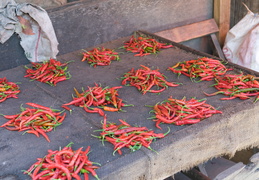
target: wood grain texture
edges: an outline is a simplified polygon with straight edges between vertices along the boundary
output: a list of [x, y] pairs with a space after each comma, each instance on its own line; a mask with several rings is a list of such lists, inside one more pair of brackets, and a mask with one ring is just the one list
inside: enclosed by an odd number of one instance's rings
[[177, 43], [186, 41], [192, 39], [201, 37], [207, 35], [217, 32], [219, 30], [216, 23], [214, 19], [209, 19], [207, 20], [182, 26], [166, 30], [155, 33], [155, 34], [170, 40], [177, 42]]
[[241, 0], [243, 1], [237, 0], [231, 0], [231, 21], [230, 26], [231, 28], [236, 24], [247, 14], [247, 10], [243, 4], [242, 5], [242, 1], [253, 13], [259, 13], [259, 1], [257, 0]]
[[218, 39], [221, 46], [222, 47], [224, 43], [226, 35], [230, 28], [230, 14], [231, 4], [231, 0], [215, 0], [214, 3], [214, 18], [217, 23], [219, 28]]

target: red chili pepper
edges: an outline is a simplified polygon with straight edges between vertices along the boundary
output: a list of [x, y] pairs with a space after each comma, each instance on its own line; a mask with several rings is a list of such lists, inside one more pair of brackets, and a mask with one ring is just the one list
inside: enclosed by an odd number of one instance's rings
[[84, 169], [88, 171], [98, 180], [99, 180], [99, 178], [95, 171], [91, 168], [89, 168], [86, 166], [84, 166]]
[[217, 83], [213, 85], [218, 91], [214, 93], [209, 94], [205, 93], [208, 97], [209, 96], [220, 94], [223, 94], [230, 97], [226, 98], [221, 98], [221, 100], [229, 100], [237, 98], [242, 99], [247, 99], [251, 96], [258, 96], [259, 94], [258, 81], [254, 80], [259, 78], [256, 77], [248, 74], [249, 75], [245, 75], [242, 73], [240, 74], [227, 74], [222, 77], [218, 77], [215, 79]]
[[115, 112], [120, 110], [118, 108], [114, 108], [106, 106], [103, 106], [103, 109], [106, 111], [108, 111]]
[[[100, 167], [94, 165], [93, 166], [94, 162], [90, 161], [87, 156], [90, 149], [90, 147], [88, 147], [84, 152], [82, 148], [80, 148], [74, 152], [70, 146], [70, 145], [67, 146], [63, 148], [64, 149], [54, 151], [50, 150], [48, 150], [48, 154], [42, 158], [38, 158], [36, 163], [35, 163], [26, 171], [23, 173], [29, 175], [34, 179], [70, 179], [74, 178], [77, 179], [81, 179], [78, 173], [82, 173], [86, 174], [90, 173], [98, 179], [99, 179], [96, 173], [95, 174], [95, 169], [99, 168]], [[84, 177], [88, 177], [88, 174], [87, 176]]]
[[164, 102], [160, 104], [156, 104], [153, 108], [152, 112], [156, 113], [155, 114], [155, 118], [157, 118], [152, 121], [156, 121], [156, 127], [160, 129], [162, 128], [158, 125], [161, 123], [180, 125], [184, 125], [183, 122], [187, 122], [184, 124], [190, 124], [194, 123], [209, 117], [213, 114], [223, 113], [220, 111], [215, 109], [214, 107], [210, 105], [205, 103], [207, 101], [203, 100], [203, 101], [193, 98], [188, 101], [184, 98], [181, 100], [170, 97]]
[[180, 62], [173, 66], [174, 67], [169, 67], [168, 70], [170, 70], [175, 73], [179, 74], [183, 74], [191, 78], [192, 79], [196, 78], [200, 78], [199, 82], [200, 81], [210, 81], [217, 76], [223, 75], [230, 69], [228, 69], [218, 60], [217, 60], [204, 57], [203, 58], [199, 58], [195, 60], [191, 60], [183, 62]]
[[45, 139], [49, 142], [50, 142], [50, 140], [46, 134], [42, 129], [40, 129], [36, 128], [38, 129], [34, 129], [46, 138]]
[[83, 148], [82, 146], [81, 148], [80, 148], [75, 152], [77, 153], [74, 153], [73, 157], [69, 164], [67, 165], [69, 166], [73, 166], [77, 158], [81, 152]]
[[49, 132], [53, 130], [53, 128], [59, 126], [65, 118], [66, 114], [61, 115], [61, 112], [55, 112], [51, 109], [47, 107], [43, 106], [33, 103], [25, 103], [35, 108], [31, 109], [29, 108], [23, 109], [21, 110], [23, 110], [20, 114], [12, 115], [7, 115], [3, 116], [10, 120], [1, 126], [0, 127], [4, 127], [9, 130], [23, 131], [34, 134], [38, 137], [39, 137], [39, 135], [45, 136], [46, 140], [50, 142], [50, 140], [45, 132]]
[[122, 103], [123, 101], [119, 96], [118, 89], [122, 88], [122, 86], [108, 87], [103, 88], [99, 85], [95, 83], [95, 87], [89, 87], [88, 85], [88, 90], [86, 90], [81, 93], [79, 93], [75, 88], [76, 96], [78, 97], [74, 97], [72, 101], [68, 103], [61, 105], [68, 110], [67, 106], [69, 105], [73, 105], [81, 107], [83, 107], [86, 112], [93, 113], [98, 113], [102, 116], [104, 116], [104, 114], [103, 110], [106, 111], [111, 111], [113, 112], [120, 111], [122, 107], [127, 106], [131, 106], [126, 104]]
[[130, 132], [135, 131], [143, 131], [148, 129], [145, 127], [129, 127], [127, 128], [118, 130], [113, 133], [115, 135], [117, 135]]
[[161, 88], [163, 89], [155, 90], [149, 90], [149, 92], [154, 93], [159, 93], [165, 90], [167, 88], [165, 87]]
[[45, 83], [55, 86], [59, 82], [66, 80], [70, 78], [70, 75], [68, 71], [67, 73], [67, 63], [62, 63], [56, 60], [52, 59], [49, 59], [51, 60], [41, 63], [31, 63], [32, 67], [31, 68], [25, 67], [27, 68], [25, 77]]
[[94, 136], [104, 140], [105, 140], [109, 142], [114, 145], [114, 150], [113, 155], [116, 151], [117, 152], [121, 155], [122, 154], [121, 149], [124, 147], [129, 148], [133, 151], [140, 149], [142, 145], [143, 146], [146, 147], [150, 149], [150, 143], [151, 145], [153, 139], [159, 138], [163, 138], [169, 131], [165, 134], [157, 134], [145, 127], [133, 127], [129, 124], [123, 120], [119, 119], [120, 123], [122, 124], [117, 125], [113, 123], [106, 124], [106, 116], [104, 119], [103, 125], [103, 129], [99, 136]]
[[107, 66], [111, 64], [111, 61], [116, 60], [120, 60], [118, 53], [113, 50], [107, 48], [101, 47], [103, 48], [95, 48], [92, 50], [81, 53], [83, 54], [83, 57], [81, 61], [87, 61], [90, 65], [94, 67], [99, 66]]
[[134, 55], [135, 56], [145, 56], [151, 54], [155, 54], [161, 51], [159, 50], [162, 49], [173, 47], [172, 45], [166, 45], [165, 43], [161, 43], [154, 39], [146, 37], [137, 37], [134, 35], [133, 35], [128, 42], [125, 42], [123, 48], [130, 52], [137, 53], [139, 53]]
[[39, 136], [39, 134], [36, 130], [32, 129], [25, 132], [30, 133], [32, 133], [36, 135], [38, 138]]
[[191, 124], [195, 124], [201, 121], [199, 120], [201, 119], [185, 119], [187, 120], [182, 120], [174, 122], [176, 126], [177, 125], [179, 126], [182, 125]]
[[16, 83], [10, 82], [6, 79], [6, 77], [2, 78], [0, 78], [0, 103], [5, 101], [6, 99], [11, 98], [18, 98], [17, 95], [19, 93], [20, 93], [19, 87]]
[[4, 102], [7, 98], [7, 96], [3, 97], [1, 100], [0, 98], [0, 102]]
[[[123, 78], [122, 85], [128, 85], [134, 86], [143, 93], [143, 95], [147, 93], [148, 92], [159, 93], [166, 89], [169, 86], [173, 86], [171, 87], [178, 86], [180, 85], [177, 83], [167, 82], [164, 75], [157, 70], [152, 70], [149, 68], [143, 65], [141, 65], [141, 68], [135, 71], [133, 68], [129, 72], [125, 73]], [[154, 86], [156, 86], [160, 89], [158, 90], [152, 90], [150, 89]]]
[[91, 110], [86, 106], [83, 107], [86, 112], [93, 113], [99, 113], [99, 111], [97, 109]]
[[69, 171], [66, 167], [59, 164], [55, 164], [57, 163], [53, 164], [50, 164], [48, 167], [48, 169], [52, 169], [57, 168], [61, 170], [62, 170], [65, 175], [67, 179], [67, 180], [71, 180], [72, 178]]
[[158, 114], [156, 116], [157, 120], [158, 119], [164, 123], [168, 123], [169, 124], [174, 122], [176, 120], [172, 119], [168, 119]]
[[43, 109], [49, 111], [51, 111], [51, 108], [47, 107], [34, 103], [25, 103], [28, 105], [36, 108]]
[[62, 109], [63, 108], [69, 111], [71, 111], [73, 110], [65, 105], [62, 105]]

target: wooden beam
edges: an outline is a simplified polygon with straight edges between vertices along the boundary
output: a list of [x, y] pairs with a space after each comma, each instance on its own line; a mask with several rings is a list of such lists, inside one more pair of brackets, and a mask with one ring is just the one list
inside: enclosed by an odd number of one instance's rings
[[218, 36], [218, 40], [221, 46], [222, 48], [223, 46], [225, 41], [226, 35], [230, 28], [230, 16], [231, 4], [231, 0], [214, 0], [214, 18], [215, 20], [218, 25], [219, 29]]
[[219, 57], [224, 60], [226, 60], [225, 56], [220, 45], [216, 36], [214, 32], [213, 34], [210, 35], [214, 45]]
[[174, 28], [162, 31], [155, 33], [157, 35], [165, 38], [178, 43], [181, 42], [196, 38], [211, 34], [219, 31], [219, 30], [216, 23], [214, 19], [209, 19], [204, 21], [203, 21]]

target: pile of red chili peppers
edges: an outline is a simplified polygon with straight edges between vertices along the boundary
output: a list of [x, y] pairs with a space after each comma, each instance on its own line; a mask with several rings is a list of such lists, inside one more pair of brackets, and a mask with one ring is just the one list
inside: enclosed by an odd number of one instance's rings
[[82, 53], [83, 55], [83, 57], [81, 61], [87, 61], [90, 65], [94, 67], [99, 66], [106, 66], [110, 65], [113, 60], [120, 60], [118, 53], [113, 50], [107, 48], [101, 47], [103, 48], [94, 48], [93, 50], [84, 52]]
[[25, 67], [27, 68], [25, 77], [45, 83], [50, 84], [48, 85], [56, 86], [57, 83], [68, 79], [70, 78], [70, 74], [67, 71], [68, 68], [67, 63], [61, 63], [61, 62], [54, 59], [50, 59], [49, 61], [42, 63], [36, 63], [32, 62], [32, 68]]
[[62, 179], [71, 180], [74, 178], [78, 180], [81, 180], [80, 174], [83, 174], [85, 180], [89, 179], [89, 173], [91, 173], [95, 178], [99, 180], [98, 176], [94, 170], [100, 167], [93, 164], [100, 164], [93, 162], [89, 160], [88, 156], [90, 149], [89, 145], [84, 152], [82, 147], [74, 151], [69, 145], [59, 150], [48, 150], [48, 154], [42, 158], [38, 158], [36, 162], [26, 171], [23, 173], [29, 175], [33, 180], [37, 180]]
[[[168, 86], [172, 87], [179, 86], [179, 84], [166, 81], [166, 77], [161, 73], [160, 73], [158, 69], [154, 70], [151, 69], [143, 65], [141, 65], [141, 68], [135, 71], [133, 67], [129, 72], [125, 73], [123, 77], [121, 78], [123, 79], [121, 83], [123, 85], [134, 86], [140, 91], [144, 94], [143, 95], [147, 93], [148, 92], [155, 93], [159, 93], [165, 90]], [[150, 89], [155, 86], [159, 88], [157, 89]]]
[[153, 132], [155, 131], [150, 130], [146, 127], [134, 127], [129, 124], [125, 121], [120, 119], [118, 120], [122, 123], [118, 125], [114, 124], [116, 123], [111, 123], [107, 124], [106, 119], [106, 115], [104, 118], [103, 128], [102, 131], [99, 136], [94, 136], [98, 138], [99, 138], [103, 141], [107, 141], [114, 145], [114, 150], [113, 155], [117, 152], [121, 155], [123, 154], [122, 153], [121, 149], [125, 147], [130, 149], [133, 152], [140, 149], [143, 146], [153, 151], [154, 151], [150, 146], [150, 145], [155, 139], [164, 137], [168, 134], [170, 130], [166, 133], [165, 134], [161, 133], [157, 134]]
[[178, 126], [182, 125], [193, 124], [200, 122], [200, 121], [213, 115], [213, 114], [222, 113], [221, 111], [217, 110], [212, 106], [208, 104], [206, 104], [206, 100], [198, 100], [194, 98], [189, 99], [191, 100], [186, 100], [186, 98], [180, 99], [182, 100], [170, 98], [161, 103], [156, 104], [153, 108], [152, 112], [154, 112], [156, 116], [152, 117], [151, 117], [156, 123], [156, 127], [160, 129], [161, 129], [160, 124], [161, 123], [169, 124], [173, 124]]
[[99, 113], [99, 115], [104, 116], [104, 111], [109, 111], [114, 112], [121, 111], [123, 106], [131, 106], [126, 104], [125, 104], [121, 98], [119, 98], [118, 89], [122, 88], [122, 86], [112, 87], [108, 87], [102, 88], [100, 85], [96, 84], [94, 85], [96, 86], [90, 87], [88, 85], [88, 89], [82, 91], [84, 92], [80, 93], [74, 88], [76, 95], [71, 102], [62, 105], [62, 107], [68, 110], [72, 110], [67, 106], [71, 105], [80, 106], [78, 107], [83, 107], [86, 112], [93, 113]]
[[38, 104], [32, 103], [25, 103], [28, 105], [34, 108], [22, 108], [21, 106], [21, 113], [13, 115], [3, 115], [4, 118], [8, 119], [8, 121], [2, 125], [0, 127], [4, 127], [9, 130], [12, 131], [24, 131], [27, 133], [31, 133], [37, 136], [38, 138], [41, 134], [49, 143], [50, 141], [46, 133], [56, 129], [54, 128], [62, 124], [63, 120], [65, 119], [66, 113], [62, 114], [63, 113], [57, 110], [54, 110], [48, 107], [42, 106]]
[[168, 45], [165, 43], [161, 43], [154, 39], [147, 37], [141, 37], [143, 36], [136, 37], [136, 35], [133, 35], [128, 42], [125, 42], [123, 48], [127, 50], [129, 52], [136, 53], [138, 53], [133, 56], [145, 56], [151, 54], [155, 54], [159, 52], [160, 52], [161, 49], [164, 49], [169, 48], [174, 46], [172, 45]]
[[180, 62], [173, 66], [174, 67], [169, 67], [168, 69], [177, 74], [183, 74], [191, 78], [191, 79], [200, 78], [199, 82], [200, 81], [210, 81], [214, 79], [216, 75], [217, 76], [223, 75], [229, 70], [218, 60], [205, 57], [194, 60], [191, 60], [183, 62]]
[[2, 78], [0, 78], [0, 103], [5, 101], [6, 99], [11, 98], [18, 98], [17, 95], [19, 93], [20, 93], [19, 87], [16, 83], [10, 82], [6, 79], [6, 77]]
[[219, 94], [223, 94], [230, 97], [227, 98], [221, 98], [221, 100], [229, 100], [237, 98], [242, 99], [248, 99], [253, 96], [256, 96], [255, 103], [259, 98], [259, 83], [258, 81], [259, 77], [256, 77], [252, 75], [245, 75], [243, 73], [239, 74], [227, 74], [223, 76], [215, 78], [215, 80], [217, 83], [213, 85], [218, 91], [214, 93], [210, 94], [204, 93], [208, 96], [211, 96]]

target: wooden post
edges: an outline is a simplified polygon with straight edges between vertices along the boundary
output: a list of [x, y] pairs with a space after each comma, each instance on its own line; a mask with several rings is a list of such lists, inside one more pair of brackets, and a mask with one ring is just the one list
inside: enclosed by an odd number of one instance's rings
[[221, 47], [223, 47], [225, 40], [226, 35], [230, 28], [230, 16], [231, 4], [231, 0], [214, 0], [214, 18], [215, 20], [218, 25], [219, 29], [218, 36], [218, 40], [220, 44]]

